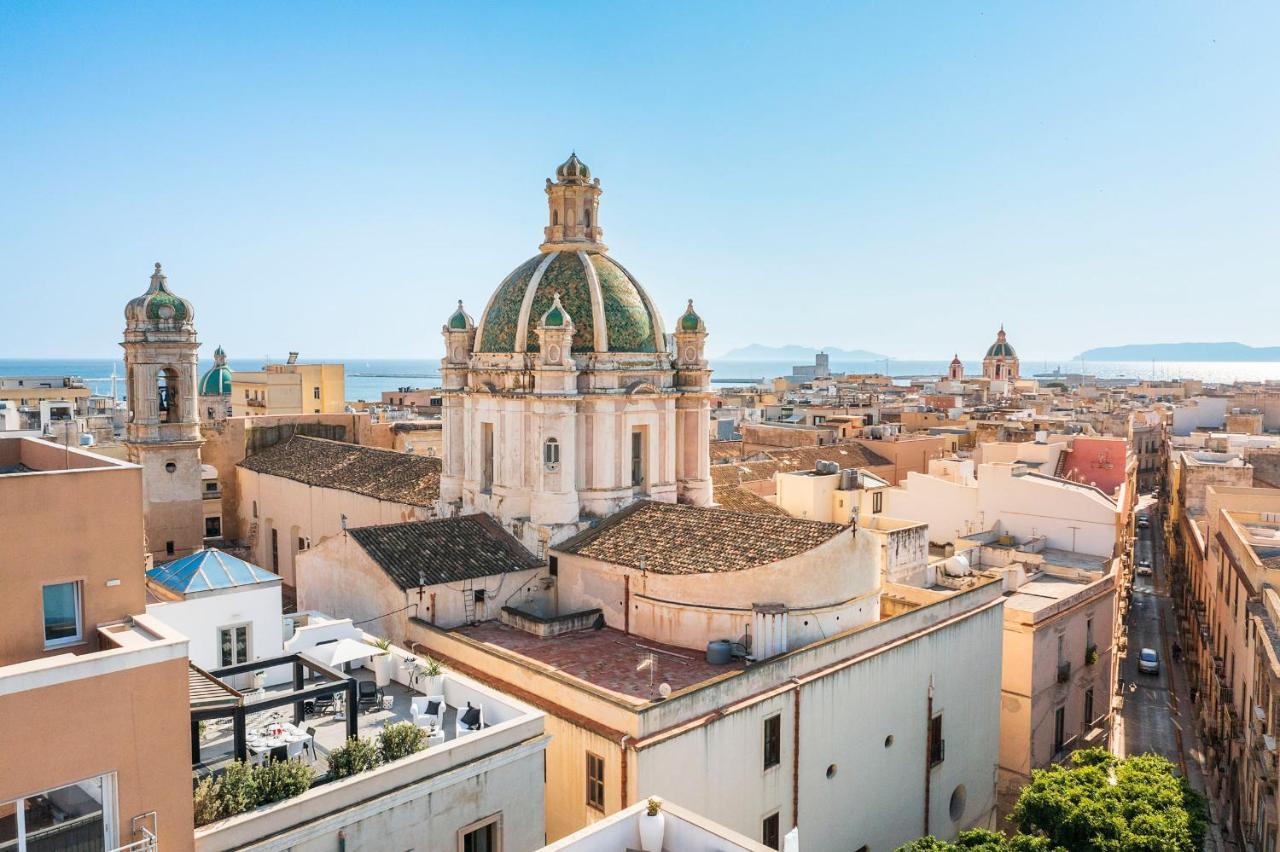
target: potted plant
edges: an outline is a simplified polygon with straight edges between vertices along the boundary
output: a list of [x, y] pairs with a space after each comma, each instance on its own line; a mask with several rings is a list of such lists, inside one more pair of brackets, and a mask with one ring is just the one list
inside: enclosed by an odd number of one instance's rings
[[640, 847], [645, 852], [661, 852], [665, 828], [665, 818], [661, 810], [662, 801], [655, 797], [650, 797], [647, 801], [647, 805], [645, 813], [639, 817]]
[[389, 685], [391, 678], [393, 661], [393, 656], [391, 652], [391, 641], [385, 638], [379, 638], [372, 643], [384, 653], [372, 658], [371, 663], [376, 683], [379, 688], [384, 688]]
[[428, 655], [424, 660], [420, 674], [426, 678], [426, 695], [443, 695], [443, 680], [444, 664]]
[[260, 670], [253, 673], [253, 686], [255, 690], [260, 690], [265, 688], [266, 678], [266, 674], [264, 670]]

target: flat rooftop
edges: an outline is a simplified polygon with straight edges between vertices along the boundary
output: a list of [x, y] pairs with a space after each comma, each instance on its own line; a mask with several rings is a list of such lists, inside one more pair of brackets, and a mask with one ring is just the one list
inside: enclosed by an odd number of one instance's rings
[[[612, 628], [579, 630], [544, 639], [497, 621], [487, 621], [456, 629], [452, 632], [524, 657], [607, 690], [645, 701], [658, 699], [657, 687], [662, 683], [668, 683], [674, 691], [693, 686], [721, 675], [743, 669], [745, 665], [740, 659], [725, 665], [709, 665], [702, 652], [667, 645], [627, 634]], [[652, 654], [654, 661], [652, 676], [649, 669], [636, 670]]]
[[0, 437], [0, 476], [38, 474], [107, 468], [129, 468], [131, 464], [80, 449], [31, 437]]
[[1026, 583], [1006, 599], [1006, 607], [1027, 612], [1036, 612], [1061, 601], [1081, 591], [1092, 581], [1076, 580], [1043, 574]]

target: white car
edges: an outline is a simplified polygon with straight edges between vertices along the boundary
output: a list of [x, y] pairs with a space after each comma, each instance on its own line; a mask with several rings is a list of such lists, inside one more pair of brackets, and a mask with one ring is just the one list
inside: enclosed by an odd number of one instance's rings
[[1151, 674], [1158, 674], [1159, 670], [1159, 662], [1157, 653], [1154, 649], [1144, 648], [1140, 651], [1138, 663], [1138, 669], [1140, 673]]
[[1149, 528], [1150, 524], [1149, 519], [1145, 516], [1140, 516], [1137, 520], [1137, 525], [1136, 523], [1138, 529], [1145, 529]]

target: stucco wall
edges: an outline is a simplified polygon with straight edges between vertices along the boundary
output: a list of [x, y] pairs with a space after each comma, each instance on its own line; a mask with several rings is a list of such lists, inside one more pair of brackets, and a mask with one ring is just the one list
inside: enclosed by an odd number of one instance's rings
[[[257, 660], [279, 656], [283, 653], [281, 588], [278, 582], [274, 585], [261, 586], [218, 594], [196, 596], [186, 600], [151, 604], [146, 607], [147, 613], [169, 625], [189, 638], [189, 657], [192, 662], [208, 671], [221, 667], [218, 629], [222, 627], [249, 623], [249, 660]], [[292, 678], [292, 672], [286, 667], [278, 667], [267, 672], [268, 684], [282, 683]]]
[[[0, 476], [0, 561], [4, 574], [5, 617], [0, 625], [0, 665], [45, 655], [42, 585], [72, 580], [82, 582], [83, 644], [58, 648], [48, 653], [84, 652], [98, 647], [94, 626], [143, 611], [145, 600], [141, 469], [135, 466], [117, 464], [72, 450], [70, 457], [72, 466], [84, 464], [92, 468]], [[15, 461], [22, 457], [32, 467], [62, 468], [69, 454], [64, 448], [33, 439], [20, 442], [0, 440]], [[109, 580], [121, 581], [108, 587]]]

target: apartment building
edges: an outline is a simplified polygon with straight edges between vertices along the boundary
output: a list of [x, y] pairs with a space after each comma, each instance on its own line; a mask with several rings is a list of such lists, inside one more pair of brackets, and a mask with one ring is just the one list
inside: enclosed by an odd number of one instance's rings
[[24, 852], [45, 849], [192, 849], [192, 806], [186, 757], [191, 736], [187, 700], [187, 638], [145, 613], [142, 468], [106, 457], [29, 438], [0, 438], [0, 581], [7, 607], [0, 635], [0, 847]]
[[297, 353], [291, 353], [289, 361], [283, 364], [267, 364], [259, 371], [232, 371], [231, 394], [232, 417], [285, 414], [326, 414], [341, 413], [345, 408], [345, 366], [339, 363], [325, 363], [307, 364], [296, 362]]

